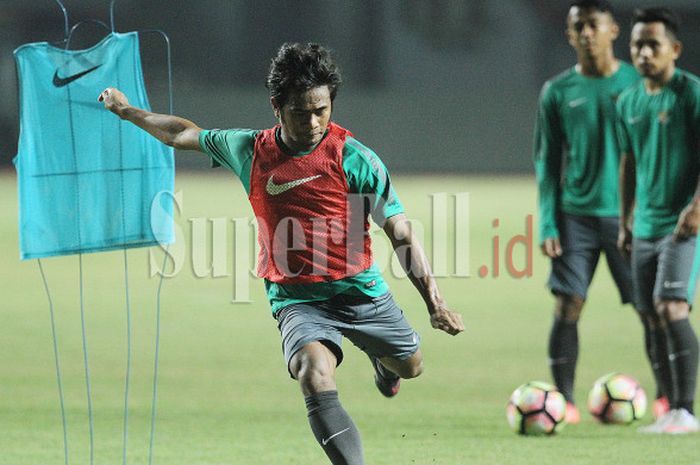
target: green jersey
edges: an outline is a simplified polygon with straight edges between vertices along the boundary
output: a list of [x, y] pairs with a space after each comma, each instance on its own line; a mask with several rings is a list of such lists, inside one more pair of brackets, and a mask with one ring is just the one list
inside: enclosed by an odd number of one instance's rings
[[615, 122], [616, 118], [615, 101], [624, 89], [640, 79], [634, 67], [621, 61], [619, 69], [609, 77], [590, 77], [582, 75], [573, 67], [545, 83], [540, 96], [534, 136], [534, 161], [539, 194], [540, 240], [559, 237], [557, 218], [559, 212], [587, 216], [619, 216], [618, 187], [618, 168], [620, 153], [617, 146]]
[[[387, 170], [377, 155], [370, 149], [352, 137], [347, 137], [343, 149], [343, 168], [350, 193], [368, 194], [373, 203], [370, 207], [370, 213], [377, 224], [383, 225], [387, 218], [404, 212], [402, 205], [394, 190]], [[266, 292], [274, 314], [283, 307], [297, 303], [326, 300], [340, 293], [364, 295], [375, 297], [385, 294], [389, 290], [377, 266], [374, 263], [371, 267], [356, 275], [339, 280], [309, 284], [280, 284], [265, 280]], [[246, 192], [250, 194], [250, 179], [255, 140], [260, 130], [230, 129], [228, 130], [205, 130], [200, 133], [199, 140], [201, 149], [210, 156], [214, 165], [222, 165], [235, 173], [241, 181]], [[311, 152], [291, 154], [289, 156], [303, 156]], [[280, 142], [278, 134], [277, 139], [280, 147], [285, 147]]]
[[626, 90], [620, 97], [617, 104], [620, 147], [621, 151], [633, 155], [636, 167], [636, 181], [633, 235], [643, 239], [659, 238], [673, 231], [683, 208], [689, 204], [695, 192], [700, 172], [700, 80], [695, 75], [677, 69], [671, 80], [658, 92], [649, 95], [643, 82]]

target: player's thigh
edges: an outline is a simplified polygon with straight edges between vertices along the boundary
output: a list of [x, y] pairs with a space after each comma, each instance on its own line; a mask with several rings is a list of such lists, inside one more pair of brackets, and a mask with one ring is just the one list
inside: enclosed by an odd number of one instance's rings
[[599, 234], [601, 245], [605, 253], [607, 264], [620, 295], [622, 303], [629, 303], [633, 301], [633, 295], [631, 265], [630, 258], [621, 253], [617, 246], [617, 241], [619, 229], [619, 219], [616, 217], [601, 217], [599, 220]]
[[281, 309], [276, 316], [282, 340], [282, 349], [287, 367], [290, 373], [294, 377], [290, 368], [290, 363], [293, 357], [307, 344], [318, 341], [329, 349], [335, 357], [339, 366], [343, 359], [342, 344], [342, 334], [338, 327], [338, 323], [324, 309], [322, 304], [312, 302], [308, 303], [294, 304]]
[[659, 241], [634, 238], [632, 243], [631, 264], [633, 292], [633, 299], [635, 306], [641, 314], [655, 315], [654, 300], [654, 289], [657, 277], [658, 263], [658, 256], [659, 252], [658, 247]]
[[553, 293], [558, 294], [577, 296], [585, 300], [591, 282], [600, 256], [601, 245], [598, 239], [596, 218], [564, 214], [559, 221], [560, 237], [563, 254], [559, 257], [552, 259], [550, 276], [548, 282], [548, 286]]
[[407, 360], [418, 352], [420, 336], [410, 325], [400, 307], [395, 302], [390, 292], [381, 296], [369, 299], [364, 303], [353, 307], [354, 315], [351, 327], [343, 330], [343, 334], [356, 346], [370, 355], [381, 358], [387, 357], [399, 360]]
[[657, 274], [654, 290], [654, 299], [659, 300], [682, 300], [687, 301], [692, 305], [697, 279], [696, 238], [695, 236], [679, 241], [675, 241], [672, 236], [668, 235], [661, 240]]

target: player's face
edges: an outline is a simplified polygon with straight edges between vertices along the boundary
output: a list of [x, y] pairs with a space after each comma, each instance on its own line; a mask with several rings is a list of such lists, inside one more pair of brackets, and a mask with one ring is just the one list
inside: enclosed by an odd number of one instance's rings
[[675, 66], [675, 60], [679, 57], [682, 44], [667, 34], [665, 25], [661, 22], [637, 23], [633, 26], [630, 43], [630, 52], [634, 65], [643, 77], [654, 79], [660, 79], [669, 73]]
[[328, 86], [323, 85], [301, 92], [291, 94], [284, 106], [280, 108], [273, 99], [272, 104], [281, 126], [283, 134], [283, 140], [288, 147], [295, 151], [308, 151], [321, 141], [324, 135], [331, 117], [332, 103]]
[[587, 8], [571, 7], [567, 20], [567, 35], [570, 45], [576, 50], [578, 55], [590, 57], [600, 56], [606, 54], [611, 50], [613, 41], [618, 37], [619, 32], [619, 28], [617, 24], [610, 13], [599, 11], [593, 8]]

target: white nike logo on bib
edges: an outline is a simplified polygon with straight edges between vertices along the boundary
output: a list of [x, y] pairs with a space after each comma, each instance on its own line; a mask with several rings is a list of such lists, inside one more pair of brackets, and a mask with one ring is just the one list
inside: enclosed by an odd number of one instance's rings
[[350, 429], [350, 427], [347, 428], [336, 433], [327, 438], [328, 439], [324, 438], [322, 440], [322, 444], [323, 446], [327, 445], [329, 441]]
[[273, 174], [268, 180], [266, 187], [266, 192], [271, 195], [275, 196], [300, 185], [321, 177], [321, 175], [317, 175], [304, 178], [280, 184], [275, 184], [273, 180]]

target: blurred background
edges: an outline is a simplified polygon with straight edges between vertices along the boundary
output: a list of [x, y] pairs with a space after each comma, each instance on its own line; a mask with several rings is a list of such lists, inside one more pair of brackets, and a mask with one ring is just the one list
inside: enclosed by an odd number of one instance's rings
[[[426, 173], [531, 173], [531, 130], [541, 83], [573, 64], [575, 56], [564, 37], [565, 19], [569, 1], [555, 0], [316, 0], [294, 1], [226, 0], [117, 0], [115, 11], [116, 28], [121, 31], [149, 28], [163, 29], [171, 38], [175, 113], [193, 120], [203, 127], [267, 127], [275, 123], [264, 84], [270, 59], [284, 41], [318, 41], [333, 49], [345, 81], [336, 101], [334, 119], [352, 131], [358, 139], [375, 149], [393, 172]], [[11, 167], [18, 136], [17, 82], [12, 51], [21, 44], [38, 41], [58, 42], [63, 38], [64, 24], [62, 12], [54, 0], [0, 0], [0, 167]], [[622, 33], [616, 44], [618, 57], [628, 60], [629, 20], [634, 8], [662, 3], [674, 9], [682, 19], [680, 38], [686, 46], [679, 65], [700, 75], [700, 2], [696, 0], [613, 0]], [[167, 111], [167, 77], [164, 42], [153, 34], [142, 38], [142, 53], [148, 90], [154, 110]], [[91, 17], [109, 23], [109, 0], [65, 0], [71, 25]], [[106, 31], [90, 22], [77, 29], [71, 41], [71, 49], [88, 47], [99, 41]], [[209, 163], [202, 157], [177, 157], [179, 169], [206, 169]]]

